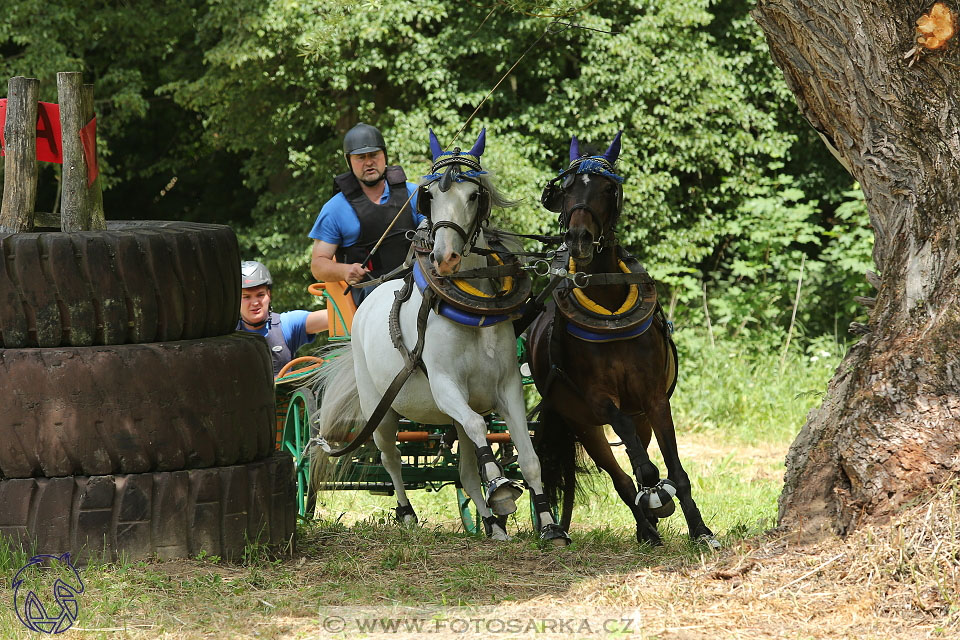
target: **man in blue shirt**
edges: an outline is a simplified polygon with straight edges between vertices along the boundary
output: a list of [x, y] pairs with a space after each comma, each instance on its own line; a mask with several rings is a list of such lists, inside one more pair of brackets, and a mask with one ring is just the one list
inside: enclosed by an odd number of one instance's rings
[[[314, 240], [311, 265], [312, 274], [319, 281], [344, 281], [351, 285], [363, 282], [368, 276], [375, 278], [401, 265], [411, 244], [405, 235], [425, 218], [417, 212], [417, 185], [406, 181], [406, 176], [399, 166], [387, 166], [386, 145], [380, 132], [371, 125], [360, 123], [345, 134], [343, 148], [349, 171], [334, 178], [336, 194], [324, 204], [308, 236]], [[359, 304], [373, 288], [351, 289], [354, 301]], [[390, 226], [389, 231], [375, 254], [368, 258], [371, 251]]]
[[294, 355], [302, 345], [312, 342], [317, 334], [328, 329], [328, 316], [326, 310], [313, 311], [299, 310], [281, 313], [273, 312], [270, 308], [272, 284], [272, 278], [266, 266], [256, 261], [243, 261], [241, 265], [241, 284], [242, 290], [240, 310], [240, 320], [236, 329], [262, 335], [266, 340], [272, 356], [275, 377], [284, 365], [291, 361]]

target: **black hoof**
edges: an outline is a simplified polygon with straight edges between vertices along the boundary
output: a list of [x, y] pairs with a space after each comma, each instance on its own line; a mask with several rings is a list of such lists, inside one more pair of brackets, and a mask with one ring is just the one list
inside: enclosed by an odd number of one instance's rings
[[506, 534], [507, 524], [507, 516], [502, 516], [492, 515], [482, 519], [486, 537], [491, 538], [493, 534], [493, 526], [498, 525]]
[[638, 525], [636, 533], [636, 538], [638, 543], [642, 544], [646, 543], [652, 546], [662, 546], [663, 542], [659, 535], [655, 529], [649, 529]]
[[412, 524], [418, 523], [418, 518], [411, 504], [403, 505], [399, 505], [394, 509], [396, 521], [401, 524], [410, 524], [410, 522], [406, 520], [407, 516], [412, 517]]
[[540, 540], [543, 542], [548, 542], [556, 546], [568, 546], [572, 541], [566, 532], [558, 524], [546, 524], [540, 530]]

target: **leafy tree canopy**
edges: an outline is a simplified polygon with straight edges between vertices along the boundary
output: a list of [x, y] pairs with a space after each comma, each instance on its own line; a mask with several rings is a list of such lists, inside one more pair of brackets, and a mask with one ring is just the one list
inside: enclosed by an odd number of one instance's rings
[[[332, 177], [346, 168], [340, 149], [343, 133], [359, 120], [378, 125], [386, 137], [390, 158], [414, 178], [428, 170], [427, 129], [431, 126], [444, 144], [469, 146], [483, 125], [489, 133], [485, 162], [508, 195], [523, 198], [520, 207], [497, 213], [496, 223], [520, 232], [553, 232], [557, 221], [538, 205], [541, 186], [565, 166], [571, 133], [602, 148], [621, 127], [625, 136], [619, 171], [626, 177], [621, 237], [660, 281], [679, 323], [702, 323], [704, 283], [712, 322], [733, 334], [788, 326], [800, 261], [805, 256], [804, 294], [798, 319], [808, 333], [828, 333], [852, 319], [851, 296], [861, 291], [872, 238], [858, 193], [799, 116], [758, 28], [747, 16], [748, 4], [739, 0], [606, 0], [599, 2], [412, 3], [403, 0], [355, 1], [162, 0], [126, 5], [85, 0], [58, 9], [32, 0], [10, 0], [0, 32], [0, 70], [42, 78], [44, 99], [55, 101], [55, 71], [82, 69], [96, 85], [108, 217], [164, 217], [233, 223], [246, 256], [265, 260], [280, 283], [275, 298], [278, 308], [307, 304], [309, 229], [322, 203], [332, 194]], [[477, 106], [519, 59], [518, 64], [454, 140]]]

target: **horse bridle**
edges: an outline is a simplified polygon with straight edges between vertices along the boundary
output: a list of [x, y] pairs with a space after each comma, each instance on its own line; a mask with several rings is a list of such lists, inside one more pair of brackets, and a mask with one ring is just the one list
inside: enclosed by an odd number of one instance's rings
[[[450, 154], [440, 158], [432, 167], [431, 174], [437, 174], [443, 169], [442, 175], [420, 185], [418, 195], [418, 209], [427, 219], [429, 225], [431, 242], [435, 237], [437, 229], [446, 228], [453, 229], [462, 239], [464, 244], [460, 255], [468, 255], [478, 237], [483, 224], [488, 220], [491, 212], [490, 195], [488, 190], [478, 178], [464, 174], [459, 166], [466, 166], [472, 171], [481, 172], [482, 169], [478, 161], [469, 156], [459, 154], [459, 148]], [[454, 222], [447, 220], [433, 221], [431, 201], [433, 196], [428, 189], [431, 184], [438, 183], [441, 192], [447, 192], [455, 181], [460, 182], [466, 181], [476, 184], [478, 188], [478, 199], [477, 212], [469, 231]]]
[[613, 216], [604, 225], [600, 220], [598, 213], [586, 202], [575, 203], [569, 208], [564, 207], [563, 197], [567, 190], [572, 186], [581, 164], [586, 160], [592, 160], [600, 163], [608, 172], [613, 173], [613, 166], [603, 157], [585, 157], [574, 160], [569, 167], [546, 184], [541, 196], [541, 204], [548, 210], [559, 214], [558, 220], [561, 230], [567, 230], [574, 212], [581, 209], [589, 213], [595, 225], [600, 231], [600, 237], [593, 243], [601, 251], [606, 245], [604, 231], [615, 227], [622, 210], [623, 191], [622, 186], [618, 182], [616, 208]]

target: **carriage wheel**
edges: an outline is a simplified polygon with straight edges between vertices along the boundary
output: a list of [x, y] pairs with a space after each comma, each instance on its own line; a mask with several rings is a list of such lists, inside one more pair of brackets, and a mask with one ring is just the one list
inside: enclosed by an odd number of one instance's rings
[[[542, 526], [540, 520], [536, 507], [533, 500], [533, 492], [529, 491], [529, 505], [531, 522], [535, 532], [539, 532]], [[568, 519], [565, 526], [561, 520], [560, 511], [557, 504], [551, 504], [551, 515], [555, 523], [559, 524], [566, 532], [569, 525], [569, 513], [566, 502], [564, 502], [564, 514]], [[572, 502], [569, 509], [572, 510]]]
[[[472, 534], [483, 532], [483, 526], [482, 521], [471, 499], [459, 485], [456, 490], [458, 509], [462, 523], [466, 532]], [[539, 520], [533, 501], [533, 492], [528, 490], [529, 510], [532, 525], [535, 532], [540, 531]], [[500, 523], [506, 530], [506, 524], [507, 516], [500, 516]], [[560, 522], [555, 508], [553, 515], [555, 522]]]
[[467, 533], [474, 534], [478, 533], [481, 529], [482, 524], [478, 513], [474, 507], [470, 498], [465, 492], [462, 487], [457, 486], [456, 491], [458, 510], [464, 529]]
[[303, 518], [311, 518], [315, 507], [316, 495], [310, 491], [310, 456], [306, 448], [309, 441], [313, 434], [311, 419], [317, 408], [315, 399], [310, 391], [301, 389], [295, 392], [290, 398], [283, 431], [282, 448], [294, 457], [297, 491], [297, 504], [299, 515]]

